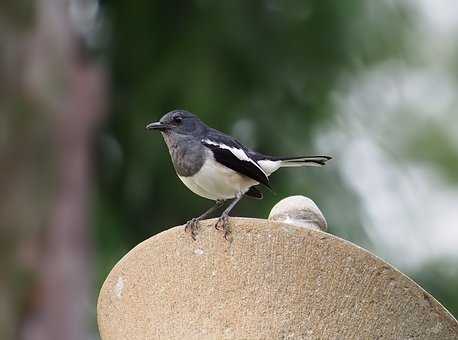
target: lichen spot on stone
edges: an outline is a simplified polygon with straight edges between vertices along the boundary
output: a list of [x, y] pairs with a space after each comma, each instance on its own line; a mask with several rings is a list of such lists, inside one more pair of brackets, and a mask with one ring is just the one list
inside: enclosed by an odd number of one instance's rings
[[122, 295], [124, 287], [124, 281], [122, 277], [120, 276], [117, 281], [114, 287], [114, 293], [117, 298], [120, 299], [122, 298]]
[[229, 336], [233, 335], [233, 329], [230, 327], [226, 327], [224, 330], [224, 332], [225, 336]]
[[437, 334], [441, 331], [443, 327], [441, 323], [439, 322], [437, 322], [435, 326], [432, 328], [431, 329], [432, 333]]
[[203, 255], [204, 253], [204, 251], [200, 248], [196, 248], [194, 251], [195, 254], [199, 256]]

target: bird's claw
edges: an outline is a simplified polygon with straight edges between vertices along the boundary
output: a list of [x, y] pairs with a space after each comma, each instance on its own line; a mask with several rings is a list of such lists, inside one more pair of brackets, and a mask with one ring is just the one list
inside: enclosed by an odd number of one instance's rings
[[215, 229], [219, 230], [221, 231], [226, 230], [228, 222], [228, 215], [224, 214], [223, 215], [219, 217], [215, 225]]
[[185, 230], [185, 232], [190, 232], [191, 236], [194, 241], [196, 240], [197, 232], [199, 225], [199, 220], [196, 218], [194, 218], [192, 219], [186, 223]]
[[222, 231], [224, 231], [224, 238], [229, 241], [230, 239], [230, 233], [231, 233], [229, 229], [229, 217], [227, 214], [223, 214], [217, 221], [215, 225], [215, 229]]

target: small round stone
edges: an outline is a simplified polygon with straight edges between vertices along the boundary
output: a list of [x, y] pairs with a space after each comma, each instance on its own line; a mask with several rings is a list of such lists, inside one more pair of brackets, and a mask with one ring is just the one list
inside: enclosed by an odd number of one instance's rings
[[274, 221], [279, 221], [301, 227], [321, 230], [325, 231], [327, 228], [327, 223], [322, 213], [314, 201], [307, 197], [300, 195], [296, 195], [285, 198], [278, 202], [272, 209], [269, 215], [268, 219]]

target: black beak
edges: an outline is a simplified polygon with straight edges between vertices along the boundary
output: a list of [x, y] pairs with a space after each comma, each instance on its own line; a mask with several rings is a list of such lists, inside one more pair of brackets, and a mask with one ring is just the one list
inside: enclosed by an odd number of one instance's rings
[[169, 128], [169, 125], [159, 122], [154, 122], [146, 125], [146, 129], [149, 130], [156, 130], [163, 131]]

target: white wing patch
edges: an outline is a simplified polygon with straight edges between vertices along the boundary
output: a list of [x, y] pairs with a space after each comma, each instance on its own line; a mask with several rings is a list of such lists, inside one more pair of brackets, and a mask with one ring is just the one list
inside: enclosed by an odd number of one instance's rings
[[240, 160], [242, 161], [246, 161], [250, 162], [254, 165], [267, 177], [268, 177], [268, 175], [260, 165], [255, 161], [248, 156], [243, 149], [228, 146], [228, 145], [223, 144], [212, 141], [208, 139], [203, 139], [202, 142], [213, 145], [217, 146], [222, 149], [225, 149], [229, 151], [236, 157]]
[[270, 175], [281, 167], [281, 161], [263, 160], [259, 160], [258, 162], [266, 174], [267, 173], [270, 177]]

